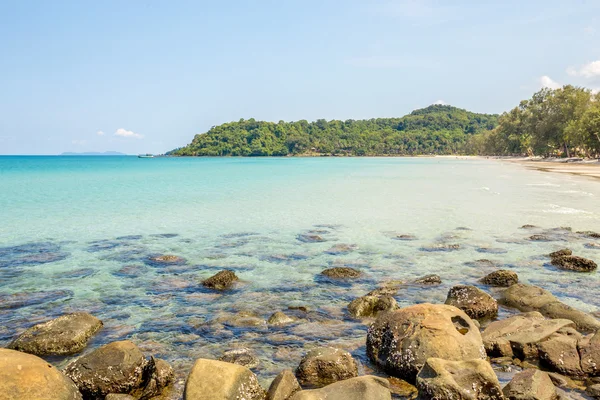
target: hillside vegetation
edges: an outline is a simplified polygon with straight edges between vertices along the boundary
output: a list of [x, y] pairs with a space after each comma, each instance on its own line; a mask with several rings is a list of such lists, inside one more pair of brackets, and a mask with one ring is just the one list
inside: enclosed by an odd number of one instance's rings
[[172, 151], [167, 154], [177, 156], [276, 156], [299, 155], [342, 155], [365, 156], [388, 155], [451, 154], [460, 154], [466, 152], [466, 145], [475, 134], [482, 138], [498, 125], [498, 115], [480, 114], [445, 105], [433, 105], [426, 108], [417, 110], [401, 118], [381, 118], [365, 120], [328, 121], [323, 119], [312, 122], [304, 120], [293, 122], [267, 122], [250, 119], [227, 123], [213, 127], [206, 133], [196, 135], [189, 145]]

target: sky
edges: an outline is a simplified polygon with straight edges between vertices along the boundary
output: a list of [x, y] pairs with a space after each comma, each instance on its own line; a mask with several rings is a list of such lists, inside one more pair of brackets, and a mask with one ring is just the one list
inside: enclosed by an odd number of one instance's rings
[[274, 121], [398, 117], [433, 103], [444, 103], [477, 112], [503, 113], [544, 86], [553, 88], [568, 84], [600, 89], [600, 0], [504, 0], [371, 0], [137, 1], [60, 1], [0, 0], [0, 154], [56, 154], [69, 151], [118, 151], [130, 154], [161, 153], [188, 144], [194, 136], [222, 123], [247, 118]]

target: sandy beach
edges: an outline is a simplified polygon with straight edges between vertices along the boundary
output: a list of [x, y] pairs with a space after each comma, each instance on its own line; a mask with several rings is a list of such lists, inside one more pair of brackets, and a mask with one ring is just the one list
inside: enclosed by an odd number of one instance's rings
[[576, 175], [599, 179], [600, 179], [600, 160], [568, 161], [564, 159], [547, 159], [525, 158], [499, 158], [504, 161], [505, 161], [518, 163], [528, 168], [541, 171]]

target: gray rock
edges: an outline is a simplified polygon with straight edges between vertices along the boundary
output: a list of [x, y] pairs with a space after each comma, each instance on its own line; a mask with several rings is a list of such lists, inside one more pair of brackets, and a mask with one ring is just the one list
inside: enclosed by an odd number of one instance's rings
[[504, 395], [507, 400], [557, 400], [557, 394], [556, 389], [548, 374], [542, 371], [535, 369], [526, 369], [521, 372], [516, 374], [511, 381], [503, 390]]
[[229, 270], [223, 270], [214, 275], [207, 279], [202, 282], [203, 286], [213, 289], [218, 290], [225, 290], [231, 288], [235, 282], [239, 280], [239, 279], [233, 271]]
[[288, 400], [293, 395], [297, 392], [301, 390], [301, 388], [295, 376], [291, 370], [284, 370], [274, 379], [269, 388], [267, 395], [267, 400]]
[[462, 310], [470, 317], [474, 319], [487, 319], [494, 318], [498, 312], [498, 306], [496, 300], [491, 297], [491, 296], [475, 286], [462, 285], [458, 285], [450, 288], [445, 304], [454, 306]]
[[330, 347], [319, 347], [308, 352], [302, 359], [296, 371], [296, 376], [300, 384], [315, 387], [322, 387], [340, 380], [347, 379], [358, 376], [358, 368], [356, 362], [348, 352], [338, 349]]
[[308, 390], [301, 391], [292, 396], [291, 400], [387, 400], [391, 400], [391, 393], [389, 389], [389, 383], [385, 379], [373, 376], [361, 376], [337, 382], [320, 389]]

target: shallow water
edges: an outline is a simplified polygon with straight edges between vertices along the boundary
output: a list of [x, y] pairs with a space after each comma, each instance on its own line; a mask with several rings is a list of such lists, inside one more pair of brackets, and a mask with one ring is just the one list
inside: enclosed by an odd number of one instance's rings
[[[527, 170], [521, 166], [497, 161], [436, 158], [402, 158], [140, 159], [133, 157], [0, 157], [0, 346], [6, 345], [16, 334], [35, 323], [72, 310], [87, 310], [102, 319], [106, 326], [89, 347], [116, 340], [130, 338], [149, 353], [171, 361], [182, 379], [196, 357], [217, 357], [233, 347], [251, 347], [262, 361], [256, 372], [265, 383], [283, 368], [296, 366], [306, 349], [321, 343], [349, 349], [363, 364], [364, 371], [372, 369], [364, 355], [365, 324], [347, 317], [345, 305], [387, 280], [410, 280], [432, 272], [441, 275], [443, 285], [425, 288], [407, 285], [396, 296], [401, 305], [444, 301], [449, 287], [458, 283], [477, 284], [477, 279], [496, 268], [476, 260], [489, 259], [499, 267], [516, 270], [523, 281], [545, 287], [567, 303], [587, 311], [599, 311], [600, 302], [595, 292], [600, 282], [598, 273], [582, 274], [559, 271], [547, 264], [546, 253], [568, 246], [577, 254], [600, 262], [600, 248], [588, 245], [600, 241], [575, 233], [580, 230], [600, 230], [600, 184], [588, 178]], [[199, 282], [226, 267], [235, 271], [242, 281], [233, 291], [218, 293], [203, 288]], [[363, 278], [348, 282], [332, 282], [318, 276], [325, 267], [347, 265], [363, 271]], [[283, 328], [268, 327], [263, 321], [280, 309], [301, 321]], [[149, 257], [170, 253], [186, 259], [177, 265], [157, 265]], [[347, 253], [331, 250], [337, 243], [356, 246]], [[532, 234], [546, 234], [551, 241], [528, 241]], [[240, 311], [253, 311], [255, 318], [231, 318]], [[326, 241], [317, 243], [304, 240], [308, 234], [320, 235]], [[458, 250], [440, 251], [440, 245], [459, 244]], [[414, 235], [415, 240], [395, 240], [398, 234]], [[306, 305], [308, 312], [287, 309]], [[520, 229], [526, 223], [540, 228]], [[69, 359], [54, 359], [61, 366]]]

